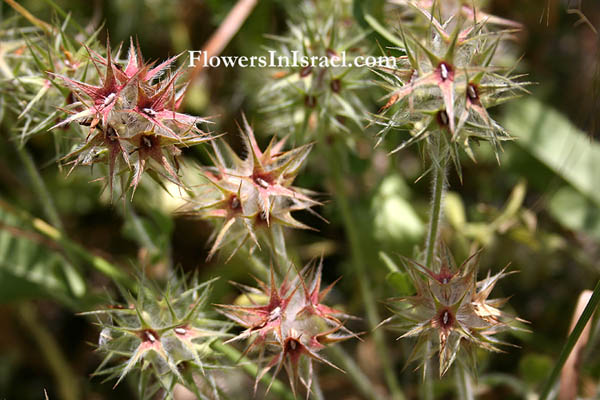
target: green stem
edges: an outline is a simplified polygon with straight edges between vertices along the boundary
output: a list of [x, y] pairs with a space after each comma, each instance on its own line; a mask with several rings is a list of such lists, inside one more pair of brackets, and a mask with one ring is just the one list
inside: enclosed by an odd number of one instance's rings
[[18, 307], [19, 317], [29, 334], [36, 343], [38, 349], [51, 371], [57, 383], [59, 398], [67, 400], [78, 400], [80, 397], [80, 389], [77, 376], [60, 350], [60, 346], [46, 328], [42, 325], [34, 307], [28, 303], [23, 303]]
[[[21, 146], [15, 143], [15, 147], [18, 155], [26, 170], [33, 188], [38, 200], [42, 206], [47, 217], [52, 225], [61, 232], [65, 230], [51, 196], [30, 154], [26, 149], [24, 145]], [[80, 297], [84, 295], [86, 290], [85, 282], [79, 271], [75, 267], [72, 263], [74, 260], [69, 256], [63, 266], [63, 270], [66, 279], [72, 292], [76, 297]], [[70, 251], [67, 249], [68, 256]]]
[[28, 175], [34, 191], [38, 198], [51, 225], [60, 230], [63, 230], [63, 225], [49, 192], [31, 156], [24, 146], [21, 146], [15, 143], [15, 147], [18, 155]]
[[367, 377], [356, 363], [353, 358], [348, 355], [340, 346], [333, 346], [328, 349], [328, 354], [332, 357], [336, 364], [339, 364], [341, 368], [343, 368], [350, 378], [355, 386], [362, 394], [366, 398], [370, 400], [377, 400], [377, 394], [374, 390], [369, 378]]
[[124, 217], [129, 219], [136, 234], [139, 239], [139, 244], [147, 248], [151, 253], [151, 254], [155, 253], [158, 249], [154, 242], [152, 241], [151, 236], [148, 232], [141, 219], [137, 214], [134, 209], [133, 205], [129, 202], [125, 201]]
[[[246, 358], [245, 357], [241, 358], [242, 354], [233, 347], [225, 344], [219, 341], [215, 341], [211, 343], [211, 348], [216, 351], [221, 353], [231, 361], [239, 363], [245, 372], [252, 377], [256, 377], [259, 372], [258, 366]], [[285, 384], [275, 378], [271, 386], [271, 391], [277, 394], [285, 400], [295, 400], [295, 396], [291, 392]], [[270, 374], [266, 374], [261, 378], [261, 382], [267, 385], [271, 383], [272, 378]]]
[[[435, 255], [436, 246], [442, 214], [442, 202], [445, 190], [446, 169], [448, 161], [447, 146], [445, 140], [438, 140], [433, 143], [435, 153], [432, 162], [433, 175], [432, 180], [433, 187], [432, 190], [432, 201], [429, 219], [429, 226], [425, 246], [425, 266], [430, 269]], [[426, 360], [424, 383], [422, 387], [422, 396], [424, 400], [432, 400], [434, 397], [431, 370], [431, 360]]]
[[437, 160], [433, 160], [432, 166], [433, 172], [433, 184], [432, 203], [429, 222], [429, 227], [426, 242], [426, 251], [425, 266], [430, 268], [434, 258], [441, 215], [443, 195], [445, 191], [445, 187], [446, 169], [448, 158], [443, 140], [439, 140], [437, 144], [433, 144], [436, 148]]
[[325, 400], [325, 399], [324, 395], [320, 386], [318, 374], [314, 374], [312, 382], [312, 394], [315, 400]]
[[[291, 261], [288, 256], [285, 240], [282, 227], [277, 224], [272, 224], [270, 231], [270, 243], [271, 250], [273, 254], [272, 256], [276, 266], [276, 270], [283, 276], [287, 274]], [[293, 276], [295, 271], [292, 271]]]
[[380, 319], [375, 298], [372, 289], [369, 275], [365, 268], [366, 264], [357, 223], [346, 193], [341, 169], [342, 163], [342, 157], [336, 149], [336, 143], [330, 145], [323, 142], [326, 129], [318, 135], [322, 141], [321, 146], [325, 151], [325, 156], [329, 163], [329, 174], [333, 181], [335, 193], [335, 199], [342, 217], [347, 237], [350, 243], [351, 256], [350, 258], [357, 277], [362, 298], [365, 305], [369, 325], [373, 332], [373, 337], [384, 373], [385, 380], [394, 399], [405, 399], [401, 390], [391, 363], [390, 354], [385, 343], [385, 338], [382, 330], [377, 329]]
[[554, 367], [542, 391], [542, 393], [539, 399], [542, 400], [546, 400], [549, 396], [553, 388], [566, 361], [578, 340], [587, 323], [590, 319], [600, 303], [600, 281], [598, 281], [595, 287], [592, 295], [589, 301], [568, 338], [567, 341], [562, 349], [557, 362]]
[[[425, 360], [425, 366], [423, 383], [420, 389], [421, 393], [421, 397], [425, 400], [434, 400], [433, 380], [434, 378], [432, 372], [432, 361], [429, 357], [429, 359]], [[430, 354], [431, 350], [431, 344], [429, 341], [426, 346], [426, 354]]]
[[458, 398], [465, 400], [474, 400], [474, 396], [471, 383], [471, 378], [468, 372], [461, 364], [455, 366], [455, 376], [457, 392]]
[[252, 273], [265, 282], [269, 282], [270, 276], [270, 270], [268, 266], [259, 258], [255, 254], [251, 254], [246, 248], [241, 248], [238, 252], [235, 257], [252, 269]]

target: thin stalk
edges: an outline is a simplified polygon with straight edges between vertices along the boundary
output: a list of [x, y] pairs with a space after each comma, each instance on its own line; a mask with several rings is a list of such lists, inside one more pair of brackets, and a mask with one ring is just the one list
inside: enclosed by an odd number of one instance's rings
[[[425, 265], [430, 269], [434, 258], [440, 223], [442, 216], [442, 202], [446, 188], [445, 183], [448, 158], [447, 146], [445, 140], [438, 140], [433, 143], [435, 153], [432, 165], [433, 174], [432, 179], [432, 199], [428, 231], [425, 246]], [[433, 387], [433, 378], [431, 372], [431, 360], [426, 360], [425, 374], [422, 389], [422, 396], [424, 400], [431, 400], [434, 398]]]
[[151, 236], [148, 232], [141, 219], [134, 210], [133, 205], [129, 202], [125, 201], [124, 217], [130, 220], [133, 228], [139, 239], [139, 242], [145, 247], [152, 253], [155, 253], [158, 249], [154, 242], [152, 241]]
[[127, 275], [120, 269], [103, 258], [95, 255], [91, 253], [82, 246], [72, 241], [60, 231], [40, 219], [35, 218], [31, 221], [32, 225], [38, 232], [55, 241], [63, 247], [67, 251], [79, 257], [88, 263], [94, 268], [100, 272], [116, 281], [126, 285], [130, 288], [130, 280]]
[[394, 399], [405, 399], [401, 390], [389, 356], [390, 354], [387, 348], [383, 331], [376, 328], [381, 321], [377, 308], [375, 297], [372, 289], [369, 275], [365, 268], [366, 264], [357, 223], [350, 205], [345, 190], [341, 167], [342, 163], [342, 157], [336, 149], [335, 144], [330, 145], [324, 142], [324, 134], [328, 131], [325, 129], [317, 135], [322, 140], [321, 147], [324, 151], [324, 155], [329, 163], [329, 173], [334, 185], [336, 203], [341, 214], [347, 237], [350, 243], [351, 261], [357, 277], [362, 298], [364, 301], [369, 325], [372, 330], [377, 352], [383, 368], [385, 380]]
[[433, 177], [432, 200], [428, 232], [425, 246], [426, 250], [425, 267], [426, 265], [429, 269], [434, 258], [440, 222], [442, 214], [442, 202], [444, 193], [446, 189], [445, 184], [447, 162], [449, 157], [446, 153], [445, 142], [440, 139], [435, 145], [437, 158], [432, 161]]
[[238, 252], [236, 256], [239, 260], [247, 265], [251, 270], [251, 272], [259, 278], [267, 282], [269, 281], [270, 277], [270, 270], [268, 266], [259, 258], [255, 255], [251, 253], [245, 247]]
[[373, 390], [373, 386], [368, 378], [356, 363], [354, 359], [350, 356], [339, 346], [332, 346], [328, 349], [328, 353], [333, 360], [347, 373], [355, 387], [359, 390], [364, 397], [370, 400], [377, 400], [377, 393]]
[[465, 400], [474, 400], [474, 396], [471, 383], [471, 378], [469, 372], [460, 364], [455, 367], [455, 378], [458, 398]]
[[[245, 357], [240, 357], [243, 355], [233, 347], [225, 344], [219, 341], [215, 341], [211, 343], [211, 348], [216, 351], [221, 353], [231, 361], [238, 363], [247, 374], [252, 377], [256, 377], [259, 372], [258, 366]], [[271, 391], [277, 394], [285, 400], [295, 400], [296, 398], [286, 385], [285, 385], [279, 380], [275, 379], [271, 386]], [[271, 382], [272, 378], [270, 374], [265, 374], [260, 381], [268, 386]]]
[[50, 333], [41, 323], [34, 307], [28, 303], [22, 303], [18, 308], [18, 314], [19, 318], [36, 344], [39, 351], [46, 362], [57, 383], [59, 398], [67, 400], [79, 400], [81, 394], [77, 376], [72, 369], [64, 355], [61, 351], [58, 343]]
[[542, 391], [542, 393], [539, 399], [542, 400], [547, 400], [555, 384], [566, 361], [578, 340], [585, 327], [600, 303], [600, 281], [598, 281], [596, 285], [589, 301], [568, 338], [567, 341], [562, 349], [557, 362], [554, 367]]
[[24, 146], [21, 146], [15, 143], [15, 147], [18, 155], [30, 179], [32, 187], [38, 198], [51, 225], [60, 230], [63, 230], [63, 225], [49, 192], [31, 156]]
[[315, 400], [325, 400], [325, 399], [324, 395], [320, 386], [318, 374], [315, 373], [312, 380], [312, 395]]
[[288, 256], [285, 240], [282, 227], [277, 224], [273, 224], [270, 229], [270, 244], [271, 250], [273, 254], [273, 259], [278, 270], [282, 277], [287, 274], [291, 261]]
[[[52, 225], [61, 232], [65, 231], [63, 225], [51, 196], [30, 154], [25, 147], [15, 143], [15, 147], [18, 155], [26, 170], [32, 185], [32, 188], [44, 210], [44, 212]], [[72, 257], [68, 257], [63, 267], [65, 277], [72, 292], [76, 297], [80, 297], [84, 295], [86, 290], [85, 282], [79, 271], [75, 267], [72, 263]], [[67, 254], [70, 255], [68, 250], [67, 248]]]
[[[434, 400], [433, 380], [434, 378], [432, 372], [432, 359], [428, 359], [423, 362], [425, 362], [423, 381], [423, 383], [420, 388], [421, 396], [424, 400]], [[431, 343], [427, 342], [427, 353], [425, 354], [430, 354], [431, 348]]]

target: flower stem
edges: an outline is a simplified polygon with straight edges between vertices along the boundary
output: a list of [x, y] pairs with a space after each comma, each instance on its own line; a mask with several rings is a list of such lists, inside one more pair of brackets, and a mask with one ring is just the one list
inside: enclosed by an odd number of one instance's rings
[[273, 260], [277, 268], [282, 277], [286, 275], [290, 266], [291, 261], [288, 256], [285, 239], [282, 227], [276, 223], [271, 226], [270, 237], [270, 245], [272, 253]]
[[566, 361], [578, 340], [585, 327], [600, 303], [600, 281], [598, 281], [596, 285], [589, 301], [568, 338], [567, 341], [562, 349], [557, 362], [554, 367], [543, 389], [539, 399], [542, 400], [546, 400], [549, 396], [560, 373]]
[[339, 346], [331, 346], [328, 350], [328, 354], [334, 359], [335, 363], [340, 365], [345, 371], [351, 379], [356, 388], [369, 400], [377, 400], [377, 393], [373, 390], [373, 386], [367, 377], [356, 363], [354, 359], [350, 356]]
[[46, 215], [51, 225], [60, 230], [64, 229], [62, 223], [53, 201], [47, 188], [31, 156], [24, 145], [14, 144], [18, 155], [28, 175], [34, 191], [43, 208]]
[[[425, 265], [430, 269], [435, 255], [436, 245], [439, 232], [439, 227], [442, 216], [442, 202], [446, 188], [445, 183], [448, 158], [447, 146], [445, 140], [435, 140], [432, 145], [435, 151], [432, 162], [433, 175], [432, 180], [432, 199], [428, 231], [425, 246]], [[425, 400], [430, 400], [434, 399], [431, 369], [431, 360], [426, 360], [424, 383], [422, 387], [422, 395]]]
[[464, 366], [458, 364], [455, 368], [455, 377], [457, 390], [457, 394], [458, 398], [466, 400], [474, 400], [474, 396], [471, 383], [471, 379], [470, 375]]
[[383, 331], [376, 328], [380, 321], [379, 315], [369, 276], [365, 268], [366, 264], [357, 223], [345, 192], [344, 182], [341, 169], [342, 163], [342, 158], [335, 144], [324, 143], [324, 135], [328, 130], [324, 130], [317, 135], [322, 141], [321, 146], [324, 151], [324, 155], [329, 163], [329, 174], [333, 182], [335, 199], [343, 221], [347, 237], [350, 243], [352, 265], [356, 273], [362, 298], [365, 305], [369, 325], [373, 332], [373, 337], [380, 360], [382, 364], [385, 379], [393, 399], [405, 399], [399, 385], [389, 357], [390, 353], [387, 348]]
[[425, 266], [430, 268], [434, 257], [439, 229], [442, 213], [442, 201], [445, 190], [446, 168], [448, 160], [448, 156], [446, 146], [444, 140], [438, 140], [433, 144], [436, 154], [432, 163], [433, 175], [432, 202], [429, 223], [429, 227], [425, 247], [426, 251]]
[[[421, 397], [425, 400], [433, 400], [434, 398], [433, 382], [432, 365], [432, 361], [429, 357], [429, 359], [425, 360], [425, 368], [424, 372], [423, 383], [420, 389]], [[429, 354], [431, 350], [431, 343], [427, 343], [426, 348], [428, 352], [425, 354]]]
[[[246, 358], [245, 357], [241, 358], [242, 354], [233, 347], [225, 344], [220, 341], [215, 341], [210, 344], [212, 349], [222, 354], [230, 360], [234, 362], [239, 363], [246, 373], [252, 377], [256, 377], [259, 372], [258, 366]], [[275, 379], [271, 386], [271, 390], [285, 400], [294, 400], [295, 396], [291, 392], [283, 383], [276, 379]], [[271, 382], [272, 376], [267, 373], [262, 377], [261, 381], [268, 386]]]
[[[18, 155], [26, 170], [34, 192], [44, 211], [51, 224], [60, 232], [64, 232], [63, 225], [51, 196], [30, 154], [27, 150], [24, 145], [15, 144]], [[63, 266], [63, 271], [68, 284], [72, 292], [76, 297], [80, 297], [84, 295], [86, 290], [85, 282], [81, 274], [73, 264], [73, 259], [69, 249], [65, 249], [68, 256]]]

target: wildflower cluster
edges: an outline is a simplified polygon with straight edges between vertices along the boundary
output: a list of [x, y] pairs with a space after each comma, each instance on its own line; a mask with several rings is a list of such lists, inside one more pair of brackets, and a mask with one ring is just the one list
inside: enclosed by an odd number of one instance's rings
[[[209, 313], [205, 309], [212, 281], [200, 283], [195, 277], [191, 279], [175, 274], [164, 289], [160, 288], [146, 279], [141, 279], [136, 298], [124, 289], [122, 293], [125, 304], [113, 303], [102, 309], [84, 314], [97, 316], [98, 325], [102, 328], [97, 349], [106, 355], [94, 375], [105, 376], [107, 380], [117, 379], [115, 386], [128, 374], [133, 371], [139, 371], [139, 398], [150, 398], [160, 388], [170, 391], [177, 382], [184, 385], [200, 398], [207, 398], [203, 393], [216, 393], [216, 385], [207, 370], [216, 367], [212, 362], [217, 356], [210, 346], [212, 342], [225, 335], [225, 323], [211, 319]], [[196, 381], [197, 377], [202, 377], [204, 383], [199, 385]], [[109, 361], [117, 365], [108, 366]]]
[[273, 244], [272, 233], [276, 227], [289, 227], [303, 229], [311, 229], [291, 216], [293, 211], [308, 210], [319, 203], [310, 197], [311, 193], [292, 185], [307, 157], [312, 146], [308, 144], [287, 151], [283, 150], [286, 139], [276, 141], [274, 137], [263, 152], [259, 147], [252, 129], [244, 117], [244, 126], [241, 133], [247, 156], [241, 160], [226, 142], [213, 142], [213, 157], [214, 166], [204, 168], [203, 173], [208, 183], [202, 186], [197, 195], [191, 198], [182, 212], [204, 218], [216, 218], [222, 222], [208, 256], [210, 258], [228, 242], [237, 242], [236, 251], [250, 239], [253, 245], [260, 247], [258, 234], [266, 232], [268, 244]]
[[514, 323], [517, 319], [503, 312], [499, 309], [507, 299], [488, 299], [498, 280], [507, 275], [506, 269], [492, 276], [488, 275], [484, 280], [477, 281], [478, 253], [468, 258], [457, 269], [452, 258], [445, 250], [441, 257], [437, 259], [435, 267], [429, 268], [415, 261], [407, 259], [405, 264], [416, 292], [414, 296], [396, 299], [392, 308], [396, 314], [384, 322], [400, 320], [396, 326], [406, 332], [400, 338], [416, 337], [417, 341], [407, 362], [419, 360], [425, 372], [426, 361], [435, 354], [437, 347], [439, 355], [439, 375], [444, 375], [459, 354], [460, 362], [475, 370], [476, 352], [477, 348], [493, 351], [500, 351], [499, 345], [506, 344], [494, 337], [501, 332], [516, 329]]
[[[289, 278], [290, 270], [278, 286], [272, 268], [269, 285], [257, 279], [259, 289], [244, 287], [243, 305], [221, 305], [222, 311], [226, 316], [245, 328], [239, 335], [229, 341], [234, 341], [248, 339], [250, 343], [245, 353], [249, 353], [252, 349], [259, 349], [258, 363], [262, 363], [266, 352], [272, 356], [256, 377], [255, 392], [259, 380], [271, 369], [275, 367], [273, 380], [283, 367], [287, 372], [292, 390], [295, 392], [298, 379], [306, 389], [308, 398], [312, 385], [313, 361], [322, 362], [334, 368], [340, 369], [317, 353], [329, 344], [357, 336], [345, 328], [341, 319], [348, 318], [348, 315], [321, 303], [336, 282], [321, 290], [322, 262], [317, 268], [307, 266], [292, 279]], [[303, 357], [308, 364], [302, 364]]]
[[211, 136], [201, 130], [197, 125], [207, 121], [201, 118], [177, 112], [182, 102], [186, 84], [178, 82], [183, 74], [182, 68], [168, 75], [163, 79], [159, 79], [177, 57], [173, 57], [156, 66], [152, 63], [145, 62], [139, 48], [131, 39], [127, 63], [124, 67], [113, 59], [109, 43], [106, 49], [106, 58], [88, 48], [90, 58], [100, 77], [100, 82], [96, 85], [76, 80], [62, 74], [50, 74], [71, 89], [75, 101], [65, 109], [72, 115], [57, 124], [53, 128], [76, 122], [90, 128], [85, 141], [64, 158], [72, 160], [73, 168], [79, 165], [90, 165], [101, 162], [108, 165], [108, 184], [112, 193], [115, 174], [121, 176], [124, 188], [126, 181], [134, 193], [145, 171], [150, 170], [177, 184], [181, 184], [177, 171], [178, 167], [176, 158], [181, 152], [180, 148], [192, 146], [210, 140]]
[[[327, 345], [358, 336], [343, 325], [350, 316], [323, 303], [335, 284], [321, 288], [322, 262], [296, 271], [286, 252], [283, 228], [313, 229], [293, 217], [296, 211], [308, 211], [318, 216], [312, 207], [321, 205], [313, 192], [293, 185], [311, 150], [312, 143], [286, 150], [288, 137], [273, 137], [263, 151], [244, 115], [240, 132], [245, 154], [240, 157], [227, 142], [200, 128], [208, 120], [179, 112], [189, 83], [182, 68], [170, 70], [178, 55], [158, 64], [144, 60], [139, 46], [131, 38], [126, 59], [120, 60], [120, 51], [98, 45], [93, 35], [77, 49], [66, 35], [57, 35], [48, 66], [40, 61], [43, 48], [28, 38], [0, 48], [0, 74], [14, 84], [14, 74], [27, 75], [18, 88], [17, 103], [11, 104], [27, 121], [21, 128], [23, 138], [50, 128], [60, 137], [68, 125], [77, 125], [75, 144], [62, 159], [74, 167], [100, 165], [112, 199], [116, 179], [122, 196], [130, 190], [132, 198], [146, 173], [159, 182], [161, 177], [186, 190], [182, 215], [217, 221], [207, 260], [230, 243], [234, 248], [229, 258], [245, 246], [251, 258], [265, 246], [273, 250], [276, 265], [290, 268], [278, 277], [271, 267], [269, 283], [256, 278], [258, 288], [238, 285], [244, 292], [234, 304], [219, 304], [217, 310], [243, 330], [223, 345], [230, 325], [212, 318], [206, 307], [211, 282], [199, 283], [196, 277], [173, 276], [164, 288], [142, 278], [135, 283], [135, 295], [121, 289], [123, 304], [115, 302], [102, 309], [84, 314], [95, 316], [101, 329], [98, 349], [106, 355], [95, 374], [120, 383], [129, 373], [139, 373], [139, 398], [151, 398], [163, 390], [169, 398], [176, 384], [184, 385], [199, 398], [219, 398], [219, 388], [208, 370], [222, 366], [218, 350], [233, 342], [249, 341], [243, 356], [258, 350], [256, 384], [272, 371], [271, 385], [284, 368], [295, 396], [300, 381], [308, 398], [313, 390], [313, 360], [339, 369], [320, 354]], [[396, 67], [380, 66], [375, 69], [381, 87], [387, 91], [386, 102], [371, 120], [381, 138], [392, 130], [411, 134], [393, 153], [417, 142], [423, 145], [434, 171], [434, 191], [424, 263], [406, 259], [406, 269], [417, 293], [392, 304], [393, 316], [383, 322], [398, 321], [404, 337], [418, 338], [409, 362], [419, 359], [422, 365], [438, 350], [440, 375], [444, 375], [457, 358], [472, 366], [477, 348], [499, 352], [498, 333], [514, 329], [515, 318], [499, 310], [505, 300], [488, 298], [506, 270], [477, 281], [477, 254], [457, 268], [445, 247], [436, 253], [447, 164], [451, 159], [461, 179], [459, 153], [461, 149], [474, 159], [471, 143], [490, 141], [498, 155], [501, 142], [511, 137], [489, 114], [488, 109], [525, 91], [525, 82], [498, 61], [503, 41], [518, 25], [484, 13], [459, 1], [389, 0], [387, 5], [400, 15], [399, 46], [390, 50], [398, 56]], [[312, 65], [277, 69], [259, 95], [272, 122], [268, 124], [277, 134], [295, 132], [303, 144], [311, 133], [323, 134], [363, 132], [367, 109], [360, 91], [370, 85], [366, 68]], [[365, 55], [364, 33], [351, 14], [353, 1], [303, 1], [300, 20], [290, 22], [288, 35], [275, 38], [279, 54], [290, 59], [301, 57], [338, 59], [343, 52], [351, 58]], [[352, 213], [333, 146], [325, 152], [352, 247], [355, 268], [372, 327], [380, 322], [365, 265], [358, 220]], [[180, 174], [178, 158], [184, 148], [207, 142], [212, 165], [199, 167], [203, 184], [194, 186]], [[392, 396], [396, 373], [389, 365], [382, 335], [373, 336]], [[6, 49], [11, 52], [29, 49], [28, 60], [19, 71], [5, 66]], [[34, 107], [42, 110], [36, 117]]]

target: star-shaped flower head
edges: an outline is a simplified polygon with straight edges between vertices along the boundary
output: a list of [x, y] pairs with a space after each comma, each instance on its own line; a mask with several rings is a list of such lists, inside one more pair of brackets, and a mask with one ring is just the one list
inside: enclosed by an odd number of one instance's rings
[[312, 199], [309, 191], [293, 186], [294, 181], [309, 153], [312, 145], [308, 144], [287, 151], [283, 150], [286, 142], [285, 138], [278, 141], [273, 138], [264, 151], [260, 149], [252, 130], [244, 115], [243, 120], [243, 129], [240, 129], [247, 156], [242, 160], [225, 141], [213, 142], [213, 166], [202, 170], [207, 182], [181, 211], [202, 218], [214, 218], [222, 221], [222, 225], [217, 231], [213, 245], [209, 253], [209, 258], [227, 242], [237, 242], [236, 250], [249, 239], [260, 248], [258, 233], [267, 233], [267, 243], [272, 243], [271, 232], [283, 226], [301, 229], [311, 229], [292, 217], [292, 212], [303, 210], [312, 211], [311, 207], [321, 204]]
[[[1, 35], [0, 42], [0, 78], [2, 82], [0, 120], [11, 108], [18, 116], [11, 123], [11, 131], [18, 132], [22, 143], [34, 135], [46, 132], [49, 124], [59, 118], [61, 113], [57, 108], [72, 100], [68, 95], [68, 90], [53, 85], [47, 72], [67, 75], [76, 78], [86, 75], [92, 78], [97, 79], [96, 71], [91, 66], [85, 45], [95, 48], [100, 46], [95, 39], [95, 33], [85, 38], [85, 44], [78, 43], [73, 38], [73, 27], [68, 19], [54, 26], [50, 25], [38, 20], [42, 30], [32, 28], [29, 24], [23, 26], [20, 18], [5, 18], [0, 24]], [[69, 141], [57, 134], [54, 139], [57, 156], [62, 154]]]
[[467, 259], [457, 268], [448, 252], [444, 250], [434, 269], [427, 268], [415, 261], [407, 259], [405, 265], [416, 291], [414, 296], [396, 299], [391, 302], [394, 315], [382, 323], [397, 322], [395, 326], [405, 332], [399, 339], [416, 336], [416, 343], [407, 363], [420, 359], [420, 365], [425, 369], [427, 364], [425, 361], [434, 355], [438, 348], [439, 360], [439, 375], [444, 375], [458, 356], [463, 364], [473, 368], [476, 358], [475, 351], [479, 348], [497, 352], [501, 351], [499, 345], [507, 345], [494, 336], [500, 332], [517, 329], [514, 322], [520, 320], [505, 313], [499, 309], [507, 299], [488, 299], [490, 294], [499, 279], [507, 275], [505, 268], [493, 277], [489, 275], [483, 280], [477, 282], [477, 253]]
[[179, 383], [187, 387], [203, 399], [200, 393], [215, 382], [210, 379], [204, 379], [208, 385], [198, 385], [194, 378], [207, 378], [207, 367], [215, 367], [213, 360], [217, 357], [210, 348], [211, 342], [225, 336], [225, 326], [221, 321], [213, 320], [205, 308], [212, 281], [200, 283], [195, 277], [190, 278], [176, 273], [165, 287], [161, 288], [144, 278], [140, 278], [139, 291], [136, 298], [125, 290], [120, 290], [126, 304], [114, 302], [105, 308], [82, 314], [96, 316], [102, 329], [97, 350], [107, 355], [94, 374], [98, 376], [105, 376], [106, 380], [117, 379], [115, 387], [129, 374], [134, 371], [138, 372], [140, 379], [139, 389], [140, 398], [147, 398], [159, 387], [169, 390], [174, 384]]
[[147, 63], [143, 59], [139, 45], [135, 46], [131, 39], [127, 65], [123, 68], [112, 56], [110, 45], [106, 49], [106, 57], [88, 48], [89, 57], [101, 77], [97, 86], [62, 75], [52, 74], [69, 89], [77, 100], [69, 106], [70, 117], [57, 124], [54, 128], [76, 122], [90, 128], [81, 143], [63, 159], [71, 159], [72, 166], [105, 163], [109, 166], [107, 181], [112, 195], [114, 177], [120, 175], [122, 191], [131, 190], [133, 195], [140, 182], [143, 173], [149, 169], [160, 174], [176, 184], [182, 184], [177, 175], [177, 158], [181, 148], [193, 146], [213, 138], [199, 128], [199, 124], [209, 122], [204, 119], [177, 112], [182, 102], [184, 90], [188, 82], [182, 81], [183, 73], [181, 69], [170, 74], [168, 68], [178, 57], [173, 57], [154, 67], [154, 62]]
[[106, 50], [107, 54], [106, 59], [104, 59], [104, 72], [102, 72], [98, 61], [90, 51], [91, 60], [100, 77], [100, 85], [94, 85], [84, 82], [72, 79], [67, 76], [51, 73], [50, 75], [60, 79], [66, 86], [72, 90], [74, 94], [84, 105], [83, 110], [73, 113], [71, 116], [57, 124], [51, 129], [66, 125], [74, 121], [96, 120], [101, 121], [103, 125], [107, 125], [108, 119], [111, 112], [115, 106], [120, 100], [121, 93], [127, 86], [130, 81], [120, 82], [115, 75], [116, 65], [113, 60], [111, 54], [110, 43], [107, 42]]
[[424, 37], [415, 36], [408, 31], [400, 29], [400, 35], [406, 55], [399, 58], [395, 68], [381, 68], [376, 72], [381, 79], [380, 85], [388, 91], [387, 102], [373, 118], [373, 124], [378, 126], [381, 137], [393, 130], [409, 131], [412, 136], [392, 151], [397, 152], [416, 142], [422, 143], [427, 148], [432, 135], [441, 136], [448, 142], [455, 166], [460, 176], [460, 166], [457, 158], [460, 147], [474, 160], [470, 143], [481, 140], [491, 142], [497, 155], [501, 141], [510, 139], [508, 133], [486, 112], [488, 108], [526, 92], [524, 86], [529, 83], [519, 81], [521, 76], [512, 75], [512, 70], [496, 65], [501, 42], [506, 31], [489, 30], [487, 20], [465, 22], [459, 14], [441, 23], [427, 10], [410, 1], [409, 3], [428, 23]]
[[[318, 361], [339, 369], [318, 353], [328, 344], [348, 339], [357, 335], [344, 327], [342, 320], [350, 317], [346, 314], [321, 303], [331, 290], [335, 282], [324, 289], [321, 288], [322, 259], [317, 268], [309, 264], [291, 280], [288, 273], [279, 285], [272, 270], [269, 284], [257, 279], [259, 289], [238, 285], [246, 292], [236, 305], [220, 305], [223, 314], [244, 328], [239, 335], [230, 340], [230, 342], [248, 339], [249, 343], [244, 355], [256, 348], [259, 352], [258, 361], [261, 365], [266, 353], [272, 357], [261, 370], [256, 379], [255, 392], [259, 380], [271, 369], [275, 366], [274, 380], [282, 368], [286, 369], [292, 389], [295, 393], [298, 379], [306, 389], [308, 398], [310, 394], [312, 381], [312, 361]], [[302, 357], [307, 359], [307, 365], [303, 369], [301, 362]]]

